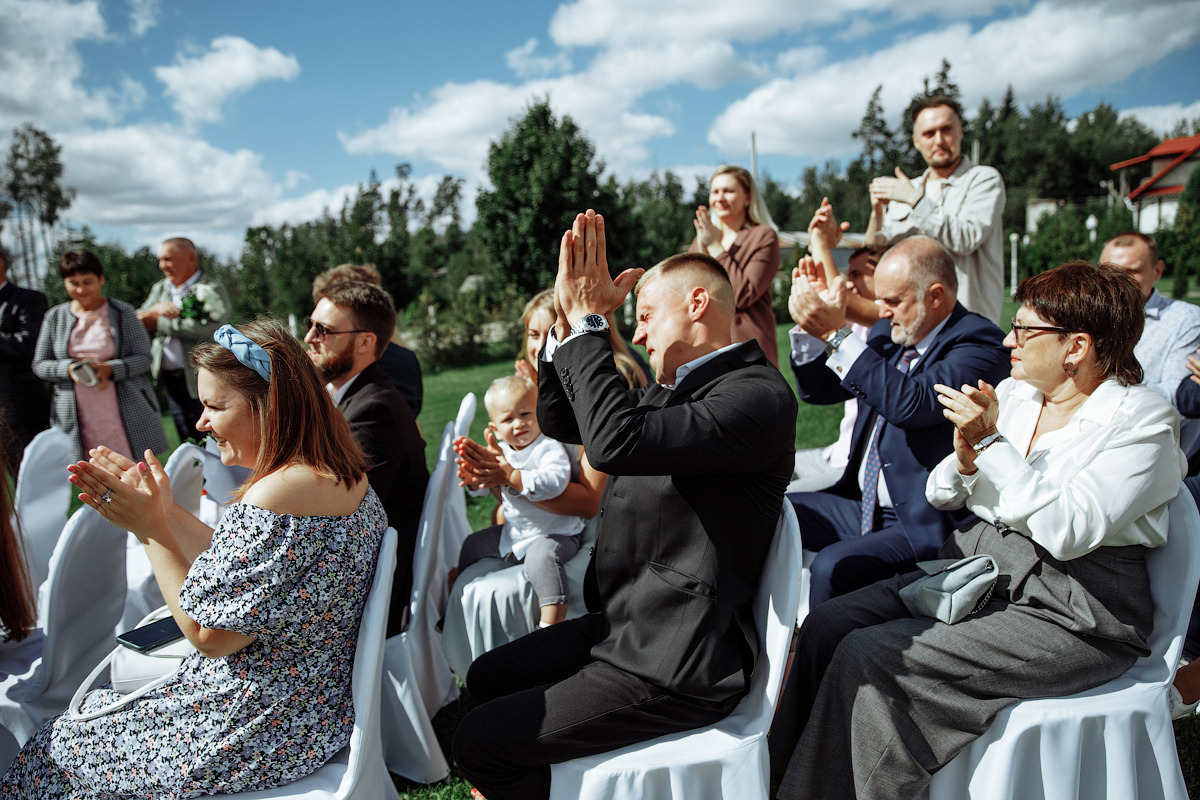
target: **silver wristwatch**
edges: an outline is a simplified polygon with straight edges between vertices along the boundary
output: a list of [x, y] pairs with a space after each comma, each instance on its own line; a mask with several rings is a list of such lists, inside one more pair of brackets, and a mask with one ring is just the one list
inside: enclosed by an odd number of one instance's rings
[[978, 442], [972, 445], [974, 451], [978, 454], [984, 451], [993, 444], [997, 442], [1004, 441], [1003, 435], [998, 432], [986, 436]]
[[594, 313], [588, 313], [572, 325], [570, 331], [572, 335], [582, 333], [591, 333], [609, 335], [610, 327], [607, 321], [602, 315]]
[[852, 329], [848, 324], [833, 333], [830, 337], [825, 340], [825, 347], [826, 355], [832, 355], [838, 348], [852, 333]]

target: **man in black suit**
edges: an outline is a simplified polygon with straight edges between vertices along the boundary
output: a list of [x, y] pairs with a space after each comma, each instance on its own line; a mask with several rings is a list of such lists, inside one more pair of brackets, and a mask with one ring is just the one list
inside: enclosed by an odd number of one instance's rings
[[37, 291], [18, 287], [6, 279], [11, 256], [0, 246], [0, 409], [8, 430], [7, 438], [3, 443], [7, 469], [15, 478], [25, 448], [35, 435], [47, 426], [49, 419], [49, 397], [42, 381], [35, 376], [31, 367], [36, 344], [48, 305], [45, 295]]
[[407, 621], [416, 537], [428, 476], [422, 439], [406, 402], [379, 366], [378, 359], [388, 342], [397, 316], [388, 293], [373, 284], [353, 281], [331, 284], [324, 289], [312, 315], [305, 340], [333, 398], [349, 422], [354, 436], [369, 460], [368, 478], [398, 535], [398, 557], [389, 612], [388, 637], [400, 633]]
[[[408, 404], [414, 419], [418, 418], [423, 402], [423, 384], [420, 364], [414, 352], [398, 343], [394, 334], [378, 360], [379, 366], [400, 392]], [[313, 281], [313, 303], [318, 303], [325, 288], [332, 284], [347, 281], [361, 281], [382, 287], [382, 277], [376, 268], [369, 264], [341, 264], [321, 272]]]
[[916, 235], [895, 245], [884, 254], [876, 268], [874, 286], [881, 317], [864, 342], [849, 333], [845, 316], [846, 286], [839, 278], [831, 288], [808, 258], [797, 272], [788, 306], [794, 320], [792, 364], [802, 401], [827, 405], [858, 398], [858, 412], [849, 462], [840, 480], [827, 491], [791, 494], [806, 549], [820, 551], [810, 568], [810, 606], [915, 567], [917, 561], [933, 558], [949, 533], [969, 512], [939, 512], [924, 499], [928, 471], [952, 451], [953, 425], [946, 420], [934, 385], [975, 386], [980, 378], [994, 385], [1009, 375], [1010, 353], [1002, 344], [1004, 334], [993, 323], [959, 305], [954, 261], [948, 251], [932, 238]]
[[585, 584], [589, 614], [536, 632], [480, 657], [468, 672], [467, 685], [478, 706], [460, 723], [453, 750], [461, 769], [489, 800], [546, 798], [549, 794], [551, 764], [710, 724], [728, 715], [746, 693], [759, 649], [751, 607], [794, 463], [795, 400], [785, 381], [754, 341], [732, 345], [733, 290], [720, 264], [703, 253], [675, 255], [653, 268], [638, 284], [636, 344], [643, 344], [659, 383], [629, 391], [614, 365], [606, 318], [619, 307], [642, 270], [626, 270], [613, 283], [606, 266], [603, 219], [589, 210], [563, 237], [556, 285], [558, 316], [539, 371], [538, 417], [544, 433], [563, 442], [582, 443], [592, 465], [608, 474], [593, 557]]

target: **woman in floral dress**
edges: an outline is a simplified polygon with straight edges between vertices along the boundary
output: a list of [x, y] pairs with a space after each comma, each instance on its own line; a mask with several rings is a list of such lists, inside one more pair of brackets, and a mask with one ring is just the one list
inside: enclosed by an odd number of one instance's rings
[[[218, 442], [223, 463], [254, 470], [215, 532], [173, 502], [165, 473], [151, 451], [136, 465], [104, 447], [92, 451], [92, 462], [73, 465], [70, 480], [81, 490], [80, 499], [116, 525], [130, 529], [142, 541], [172, 615], [197, 650], [169, 683], [115, 712], [83, 722], [64, 715], [53, 720], [25, 745], [0, 784], [0, 798], [184, 798], [278, 787], [315, 771], [348, 742], [353, 725], [351, 676], [358, 629], [385, 524], [383, 509], [366, 482], [364, 457], [299, 344], [275, 321], [257, 321], [237, 330], [227, 325], [192, 351], [204, 411], [198, 426]], [[118, 697], [106, 686], [87, 695], [82, 711], [96, 710]]]

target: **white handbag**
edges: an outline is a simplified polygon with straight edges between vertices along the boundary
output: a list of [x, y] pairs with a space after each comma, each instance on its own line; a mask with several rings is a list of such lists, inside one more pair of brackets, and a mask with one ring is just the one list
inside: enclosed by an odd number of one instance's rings
[[[66, 711], [72, 720], [83, 721], [97, 718], [115, 712], [148, 693], [166, 684], [177, 674], [186, 658], [197, 651], [185, 637], [151, 651], [139, 652], [120, 644], [101, 661], [75, 692]], [[96, 710], [84, 713], [81, 709], [84, 698], [107, 667], [113, 690], [124, 695], [119, 699]], [[171, 615], [169, 608], [165, 605], [145, 616], [137, 627], [141, 627]]]

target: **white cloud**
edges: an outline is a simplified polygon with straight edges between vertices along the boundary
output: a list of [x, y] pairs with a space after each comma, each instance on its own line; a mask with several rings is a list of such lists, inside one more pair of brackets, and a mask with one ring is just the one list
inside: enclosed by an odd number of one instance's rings
[[299, 63], [294, 56], [284, 54], [274, 48], [260, 48], [241, 37], [223, 36], [212, 40], [210, 51], [194, 57], [179, 54], [174, 65], [154, 68], [156, 77], [166, 85], [166, 94], [172, 98], [172, 104], [186, 125], [219, 121], [222, 114], [221, 106], [232, 95], [247, 91], [262, 81], [273, 79], [294, 80], [300, 73]]
[[78, 84], [84, 66], [76, 45], [81, 42], [103, 40], [108, 35], [96, 0], [74, 3], [61, 0], [0, 0], [0, 130], [7, 131], [24, 121], [33, 120], [41, 129], [75, 126], [94, 120], [113, 123], [119, 114], [108, 91], [86, 91]]
[[1190, 122], [1200, 117], [1200, 100], [1187, 105], [1180, 102], [1155, 106], [1144, 106], [1127, 109], [1120, 112], [1120, 118], [1133, 117], [1157, 133], [1164, 136], [1181, 120]]
[[70, 218], [88, 223], [151, 229], [170, 226], [207, 230], [244, 227], [257, 210], [277, 200], [281, 192], [261, 166], [261, 156], [247, 150], [228, 152], [165, 125], [146, 124], [95, 131], [65, 133], [61, 137], [64, 184], [76, 188], [79, 194], [69, 213]]
[[161, 0], [129, 0], [130, 12], [130, 31], [136, 37], [140, 37], [157, 24]]
[[558, 52], [552, 56], [538, 57], [533, 55], [538, 43], [536, 38], [530, 38], [521, 47], [508, 51], [505, 56], [507, 65], [520, 78], [540, 77], [569, 70], [571, 66], [571, 60], [565, 52]]
[[925, 77], [935, 74], [944, 56], [952, 63], [954, 78], [963, 90], [964, 107], [972, 111], [985, 96], [997, 101], [1010, 83], [1020, 103], [1043, 100], [1048, 93], [1065, 98], [1118, 81], [1200, 38], [1200, 19], [1186, 2], [1145, 7], [1118, 5], [1102, 8], [1044, 2], [1023, 15], [1004, 18], [976, 30], [966, 23], [957, 23], [901, 41], [867, 55], [824, 66], [809, 73], [768, 81], [726, 108], [713, 123], [707, 140], [728, 157], [746, 153], [751, 129], [756, 132], [759, 151], [820, 159], [849, 156], [859, 149], [849, 133], [857, 127], [872, 91], [882, 83], [881, 99], [891, 120], [904, 108]]

